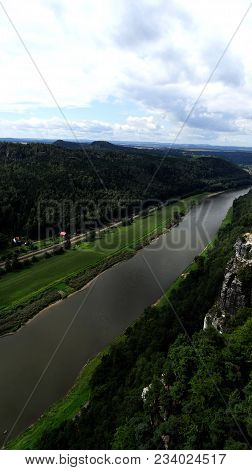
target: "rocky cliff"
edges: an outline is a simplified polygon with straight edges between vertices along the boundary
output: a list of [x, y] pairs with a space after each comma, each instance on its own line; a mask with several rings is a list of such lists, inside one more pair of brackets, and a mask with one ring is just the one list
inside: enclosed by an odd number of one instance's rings
[[252, 307], [252, 233], [247, 233], [238, 239], [234, 246], [235, 250], [235, 254], [227, 265], [221, 290], [220, 297], [211, 309], [207, 314], [204, 321], [204, 329], [211, 325], [212, 325], [221, 332], [225, 330], [225, 326], [228, 318], [236, 313], [241, 307]]

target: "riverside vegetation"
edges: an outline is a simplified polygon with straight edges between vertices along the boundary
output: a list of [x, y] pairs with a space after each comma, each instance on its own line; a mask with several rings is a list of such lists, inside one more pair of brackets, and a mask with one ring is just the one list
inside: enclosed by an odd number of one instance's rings
[[[147, 309], [139, 320], [126, 330], [124, 337], [92, 362], [84, 369], [77, 383], [66, 399], [58, 404], [20, 437], [10, 444], [10, 448], [41, 449], [112, 449], [250, 449], [252, 442], [252, 422], [251, 418], [252, 388], [251, 354], [252, 336], [251, 306], [236, 309], [223, 335], [211, 327], [203, 330], [204, 318], [217, 299], [221, 288], [227, 263], [234, 254], [234, 246], [238, 238], [252, 230], [252, 191], [235, 201], [215, 240], [201, 256], [197, 257], [185, 276], [180, 277], [156, 305]], [[251, 272], [246, 272], [246, 286], [251, 290]]]

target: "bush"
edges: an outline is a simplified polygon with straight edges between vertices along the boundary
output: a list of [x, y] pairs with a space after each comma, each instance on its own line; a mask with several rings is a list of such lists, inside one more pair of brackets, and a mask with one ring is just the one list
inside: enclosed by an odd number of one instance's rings
[[22, 264], [24, 268], [27, 267], [31, 266], [32, 262], [30, 259], [27, 259], [23, 261]]
[[60, 248], [56, 248], [54, 251], [55, 256], [56, 255], [60, 255], [64, 254], [64, 251], [63, 247], [59, 247]]
[[10, 260], [10, 259], [7, 258], [5, 264], [5, 270], [6, 272], [10, 272], [12, 269], [12, 264]]

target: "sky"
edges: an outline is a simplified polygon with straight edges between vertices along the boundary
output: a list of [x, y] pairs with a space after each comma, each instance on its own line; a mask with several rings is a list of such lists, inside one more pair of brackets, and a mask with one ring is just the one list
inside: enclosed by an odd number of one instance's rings
[[[251, 55], [252, 33], [252, 7], [235, 35], [236, 28], [251, 3], [246, 0], [45, 0], [3, 0], [0, 3], [0, 65], [0, 137], [51, 139], [170, 142], [199, 144], [252, 146], [252, 64]], [[211, 75], [233, 34], [233, 39], [213, 75]]]

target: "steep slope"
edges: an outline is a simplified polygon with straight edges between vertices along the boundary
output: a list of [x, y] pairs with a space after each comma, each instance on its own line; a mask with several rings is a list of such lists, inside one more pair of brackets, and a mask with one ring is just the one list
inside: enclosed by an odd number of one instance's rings
[[230, 318], [240, 309], [245, 307], [252, 308], [252, 233], [247, 233], [238, 239], [234, 246], [235, 250], [235, 254], [227, 265], [220, 295], [217, 301], [207, 314], [204, 321], [204, 328], [206, 328], [210, 325], [212, 325], [220, 331], [223, 332], [228, 326]]
[[1, 200], [0, 215], [0, 232], [9, 235], [22, 235], [34, 238], [38, 236], [38, 224], [40, 228], [40, 236], [44, 236], [48, 223], [48, 207], [51, 207], [50, 227], [58, 227], [61, 222], [59, 214], [64, 213], [65, 230], [69, 230], [73, 219], [73, 207], [75, 211], [75, 231], [81, 229], [82, 225], [88, 222], [101, 224], [109, 219], [117, 219], [123, 205], [129, 216], [143, 201], [146, 206], [155, 202], [206, 191], [214, 191], [238, 187], [251, 184], [252, 180], [248, 173], [234, 165], [223, 160], [205, 157], [193, 159], [183, 158], [162, 158], [163, 154], [157, 152], [154, 154], [134, 149], [111, 147], [107, 148], [87, 145], [85, 151], [76, 149], [71, 150], [57, 146], [35, 143], [25, 145], [6, 143], [0, 143], [0, 196]]

